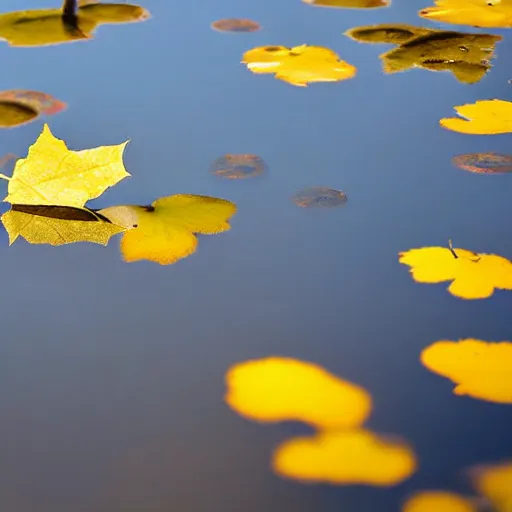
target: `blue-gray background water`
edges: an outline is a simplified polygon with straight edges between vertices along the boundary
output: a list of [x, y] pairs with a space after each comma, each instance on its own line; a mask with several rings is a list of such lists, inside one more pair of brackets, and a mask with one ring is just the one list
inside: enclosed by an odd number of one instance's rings
[[[198, 253], [167, 268], [147, 262], [124, 264], [114, 239], [107, 248], [83, 243], [56, 248], [17, 242], [9, 248], [6, 232], [0, 234], [2, 279], [0, 365], [0, 509], [19, 512], [161, 512], [170, 510], [193, 511], [395, 512], [408, 494], [423, 487], [469, 491], [464, 466], [512, 457], [512, 407], [452, 396], [452, 383], [423, 369], [417, 357], [423, 348], [439, 339], [511, 340], [511, 292], [498, 292], [489, 300], [465, 301], [452, 297], [442, 285], [416, 284], [397, 260], [399, 250], [445, 244], [512, 257], [512, 175], [477, 176], [451, 166], [452, 156], [470, 152], [511, 152], [510, 135], [470, 136], [441, 129], [437, 120], [452, 115], [453, 106], [488, 98], [512, 98], [512, 35], [505, 30], [486, 30], [503, 36], [492, 71], [477, 85], [459, 84], [451, 74], [416, 70], [384, 77], [378, 56], [386, 46], [359, 44], [341, 35], [349, 28], [373, 23], [396, 22], [442, 27], [416, 17], [426, 0], [397, 0], [390, 8], [369, 10], [321, 9], [293, 0], [279, 2], [236, 0], [174, 2], [145, 0], [153, 18], [143, 23], [100, 27], [92, 41], [38, 48], [13, 48], [0, 44], [1, 89], [21, 88], [45, 91], [70, 104], [68, 110], [47, 120], [54, 134], [76, 150], [131, 140], [124, 161], [132, 175], [94, 202], [95, 208], [116, 204], [147, 204], [158, 197], [175, 193], [207, 194], [235, 201], [239, 210], [228, 233], [200, 239]], [[223, 403], [225, 371], [236, 362], [278, 354], [314, 362], [370, 390], [376, 406], [368, 424], [375, 431], [403, 436], [416, 446], [420, 470], [403, 484], [391, 489], [305, 485], [276, 477], [269, 468], [270, 454], [278, 442], [306, 428], [291, 424], [261, 426], [239, 417]], [[240, 62], [243, 52], [258, 45], [299, 45], [304, 43], [330, 47], [359, 70], [349, 81], [297, 88], [266, 75], [253, 75]], [[208, 173], [209, 162], [226, 153], [256, 153], [270, 166], [266, 177], [235, 181], [221, 180]], [[300, 188], [319, 185], [341, 189], [350, 197], [346, 207], [335, 210], [309, 210], [296, 207], [289, 198]], [[43, 119], [0, 134], [0, 152], [24, 155], [41, 131]], [[223, 34], [209, 29], [210, 22], [224, 17], [248, 17], [264, 27], [254, 34]], [[52, 6], [42, 0], [4, 0], [2, 11]]]

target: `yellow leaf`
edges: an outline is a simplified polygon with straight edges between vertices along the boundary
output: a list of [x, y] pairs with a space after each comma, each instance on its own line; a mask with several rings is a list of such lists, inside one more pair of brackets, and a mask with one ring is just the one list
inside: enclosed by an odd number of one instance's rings
[[20, 11], [0, 14], [0, 38], [6, 40], [10, 46], [43, 46], [90, 39], [97, 26], [108, 23], [124, 23], [141, 21], [149, 18], [149, 13], [141, 7], [128, 4], [105, 4], [96, 2], [80, 6], [77, 12], [77, 23], [75, 27], [63, 22], [61, 9], [44, 9]]
[[468, 25], [477, 27], [496, 28], [507, 28], [512, 27], [512, 0], [435, 0], [435, 7], [429, 7], [420, 11], [419, 14], [423, 18], [435, 21], [463, 25]]
[[32, 121], [38, 117], [39, 113], [34, 109], [28, 105], [17, 101], [4, 100], [0, 100], [0, 128], [9, 128], [27, 123]]
[[473, 104], [469, 104], [453, 107], [460, 117], [450, 118], [444, 118], [440, 120], [440, 125], [444, 128], [462, 133], [469, 134], [483, 135], [488, 134], [500, 134], [512, 132], [512, 102], [495, 99], [491, 100], [480, 100]]
[[215, 234], [231, 229], [228, 220], [236, 211], [236, 206], [229, 201], [206, 196], [179, 194], [158, 199], [150, 207], [132, 206], [118, 206], [99, 210], [98, 213], [115, 223], [129, 230], [124, 235], [121, 241], [121, 251], [126, 262], [131, 262], [141, 260], [150, 260], [164, 265], [173, 263], [194, 253], [197, 246], [197, 239], [194, 233], [207, 234]]
[[457, 494], [443, 491], [423, 491], [417, 493], [408, 499], [404, 505], [402, 512], [478, 512], [472, 501]]
[[400, 439], [381, 437], [367, 430], [357, 429], [342, 431], [324, 431], [310, 437], [296, 437], [282, 443], [274, 452], [272, 465], [275, 472], [281, 476], [307, 482], [322, 482], [347, 485], [361, 484], [385, 487], [401, 483], [416, 471], [417, 463], [414, 452], [410, 446]]
[[109, 222], [70, 220], [35, 215], [19, 211], [10, 210], [1, 216], [1, 220], [8, 234], [10, 246], [20, 235], [30, 244], [48, 244], [56, 246], [77, 242], [90, 242], [105, 245], [113, 235], [121, 233], [124, 229]]
[[293, 85], [304, 87], [313, 82], [331, 82], [345, 80], [355, 76], [357, 69], [353, 66], [339, 59], [338, 55], [333, 51], [323, 47], [303, 45], [291, 48], [280, 46], [268, 46], [255, 48], [245, 53], [242, 60], [253, 73], [275, 73], [275, 78], [285, 81]]
[[314, 364], [288, 358], [271, 357], [263, 359], [248, 361], [234, 365], [226, 374], [227, 391], [225, 397], [226, 403], [239, 414], [248, 418], [263, 422], [273, 422], [289, 420], [298, 420], [317, 427], [326, 428], [356, 427], [362, 425], [369, 415], [372, 407], [371, 395], [363, 388], [342, 379], [330, 373], [321, 367]]
[[386, 7], [391, 4], [391, 0], [303, 0], [304, 2], [314, 6], [337, 8], [375, 8]]
[[4, 201], [15, 204], [48, 205], [58, 205], [82, 207], [87, 200], [95, 198], [102, 194], [105, 190], [130, 174], [125, 170], [122, 159], [123, 152], [127, 142], [113, 146], [106, 146], [80, 151], [69, 151], [64, 142], [54, 137], [46, 123], [42, 133], [31, 147], [26, 158], [17, 160], [12, 178], [9, 179], [8, 194]]
[[430, 370], [452, 380], [456, 385], [454, 393], [458, 395], [468, 395], [474, 398], [499, 403], [512, 403], [512, 343], [508, 342], [493, 343], [474, 339], [465, 339], [458, 342], [444, 340], [436, 342], [422, 351], [420, 358], [422, 364]]
[[478, 254], [462, 249], [451, 249], [440, 247], [424, 247], [400, 253], [399, 262], [410, 267], [410, 273], [415, 281], [425, 283], [438, 283], [446, 281], [453, 281], [447, 289], [454, 296], [466, 299], [481, 299], [490, 297], [496, 289], [503, 289], [512, 290], [512, 262], [505, 258], [492, 254]]
[[512, 509], [512, 461], [506, 461], [499, 464], [477, 467], [473, 473], [474, 474], [473, 483], [478, 492], [487, 498], [494, 506], [497, 512], [510, 512]]

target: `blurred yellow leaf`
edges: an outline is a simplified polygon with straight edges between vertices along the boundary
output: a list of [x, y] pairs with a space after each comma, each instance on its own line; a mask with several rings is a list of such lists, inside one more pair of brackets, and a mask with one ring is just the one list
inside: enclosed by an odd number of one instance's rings
[[512, 512], [512, 460], [497, 464], [477, 467], [473, 472], [473, 483], [477, 491], [488, 499], [493, 505], [497, 512]]
[[266, 73], [275, 73], [275, 78], [285, 81], [293, 85], [304, 87], [313, 82], [329, 82], [340, 81], [354, 77], [358, 70], [353, 66], [339, 59], [338, 55], [333, 51], [323, 47], [303, 45], [291, 48], [280, 46], [272, 46], [258, 47], [248, 51], [243, 56], [242, 63], [246, 64], [248, 69], [257, 74]]
[[356, 27], [346, 31], [344, 35], [359, 42], [368, 43], [393, 44], [400, 44], [422, 35], [432, 32], [436, 32], [435, 30], [406, 24], [400, 24], [379, 24]]
[[[325, 482], [333, 484], [362, 484], [386, 487], [398, 484], [408, 478], [416, 471], [417, 463], [414, 452], [410, 446], [401, 440], [378, 436], [370, 431], [356, 429], [354, 430], [320, 432], [310, 437], [296, 437], [284, 442], [275, 450], [272, 463], [275, 473], [285, 477], [310, 482]], [[430, 512], [441, 512], [433, 508]]]
[[171, 264], [194, 253], [198, 242], [194, 233], [205, 234], [214, 234], [229, 230], [230, 226], [228, 220], [236, 211], [236, 205], [229, 201], [212, 197], [197, 195], [179, 194], [171, 196], [160, 198], [147, 207], [137, 206], [118, 206], [102, 209], [97, 212], [116, 224], [129, 230], [125, 233], [121, 241], [121, 251], [125, 261], [130, 262], [141, 260], [150, 260], [164, 265]]
[[505, 258], [492, 254], [477, 254], [464, 249], [452, 249], [440, 247], [423, 247], [399, 253], [399, 262], [409, 266], [411, 275], [415, 281], [425, 283], [438, 283], [446, 281], [453, 281], [447, 289], [451, 294], [464, 299], [481, 299], [490, 297], [496, 289], [503, 289], [512, 290], [512, 262]]
[[440, 120], [440, 125], [444, 128], [462, 133], [469, 134], [483, 135], [488, 134], [500, 134], [512, 132], [512, 102], [495, 99], [491, 100], [480, 100], [473, 104], [469, 104], [453, 107], [460, 117], [448, 118], [444, 118]]
[[0, 128], [9, 128], [27, 123], [32, 121], [38, 117], [39, 113], [34, 109], [28, 105], [17, 101], [4, 100], [0, 100]]
[[337, 8], [373, 8], [386, 7], [391, 4], [391, 0], [303, 0], [304, 2], [314, 6]]
[[31, 205], [58, 205], [83, 207], [86, 201], [97, 197], [102, 194], [105, 190], [130, 174], [125, 170], [122, 159], [123, 152], [127, 142], [118, 145], [101, 147], [79, 151], [68, 150], [64, 141], [55, 138], [45, 123], [42, 133], [29, 149], [27, 157], [17, 160], [12, 177], [0, 176], [9, 180], [8, 195], [4, 200], [6, 202]]
[[499, 403], [512, 403], [512, 343], [508, 342], [493, 343], [474, 339], [463, 339], [458, 342], [444, 340], [436, 342], [422, 351], [420, 358], [422, 364], [430, 370], [452, 380], [456, 385], [454, 393], [458, 395], [468, 395], [474, 398]]
[[429, 7], [424, 9], [419, 12], [420, 16], [429, 20], [461, 25], [468, 25], [477, 27], [496, 28], [507, 28], [512, 27], [512, 0], [435, 0], [435, 7]]
[[402, 512], [478, 512], [477, 508], [471, 500], [457, 494], [451, 492], [439, 491], [423, 491], [417, 493], [408, 499], [402, 508]]
[[10, 46], [41, 46], [57, 44], [79, 40], [89, 39], [97, 27], [102, 24], [113, 23], [124, 23], [142, 21], [149, 18], [149, 12], [138, 5], [105, 3], [90, 3], [80, 6], [77, 12], [77, 22], [75, 26], [63, 22], [61, 9], [43, 9], [19, 11], [0, 14], [0, 38], [6, 40]]
[[248, 418], [263, 422], [273, 422], [289, 420], [301, 421], [320, 428], [336, 428], [360, 426], [369, 416], [372, 406], [371, 395], [363, 388], [342, 379], [330, 373], [318, 365], [289, 358], [270, 357], [265, 359], [253, 360], [237, 364], [230, 368], [226, 375], [227, 391], [225, 397], [226, 403], [239, 414]]
[[109, 222], [103, 222], [89, 210], [67, 208], [72, 211], [77, 210], [80, 219], [90, 217], [86, 220], [79, 220], [66, 218], [50, 217], [48, 212], [40, 211], [36, 214], [15, 210], [18, 206], [14, 205], [12, 209], [2, 215], [1, 220], [8, 234], [10, 246], [20, 236], [32, 244], [49, 244], [55, 246], [78, 242], [91, 242], [105, 245], [113, 235], [120, 233], [125, 229]]

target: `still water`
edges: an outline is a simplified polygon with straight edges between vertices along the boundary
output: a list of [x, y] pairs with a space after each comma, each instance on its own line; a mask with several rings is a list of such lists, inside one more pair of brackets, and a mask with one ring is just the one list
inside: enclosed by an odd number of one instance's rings
[[[15, 48], [0, 44], [1, 89], [32, 89], [46, 92], [69, 104], [67, 110], [47, 120], [54, 134], [75, 150], [130, 141], [123, 160], [131, 175], [91, 204], [96, 209], [115, 204], [149, 204], [157, 197], [179, 193], [203, 194], [229, 199], [239, 206], [228, 233], [200, 239], [198, 253], [167, 267], [148, 262], [123, 263], [115, 240], [106, 247], [76, 243], [56, 248], [17, 242], [9, 248], [6, 232], [0, 233], [2, 276], [0, 367], [0, 509], [11, 512], [217, 511], [276, 512], [394, 512], [413, 491], [436, 487], [464, 493], [470, 490], [464, 467], [512, 458], [512, 407], [452, 395], [452, 383], [422, 368], [417, 355], [437, 339], [511, 340], [512, 292], [500, 291], [487, 300], [463, 301], [447, 293], [444, 285], [418, 285], [398, 261], [398, 252], [415, 247], [448, 245], [512, 257], [512, 175], [476, 175], [453, 167], [450, 160], [458, 154], [488, 152], [511, 154], [510, 135], [467, 136], [439, 128], [438, 120], [453, 115], [453, 106], [488, 98], [512, 99], [512, 38], [508, 30], [486, 29], [501, 36], [493, 69], [476, 85], [461, 84], [450, 74], [417, 69], [385, 76], [378, 57], [387, 46], [359, 44], [342, 35], [349, 28], [376, 23], [404, 23], [450, 29], [417, 17], [426, 0], [396, 0], [390, 8], [364, 10], [315, 8], [295, 0], [277, 3], [231, 0], [175, 2], [144, 0], [153, 18], [143, 23], [100, 27], [93, 40], [49, 47]], [[394, 487], [306, 485], [276, 476], [268, 466], [272, 448], [291, 435], [310, 431], [296, 422], [262, 426], [236, 415], [223, 401], [226, 369], [239, 361], [277, 355], [314, 362], [372, 392], [375, 406], [367, 427], [402, 436], [414, 445], [420, 467], [413, 477]], [[300, 88], [247, 70], [240, 62], [244, 51], [263, 45], [297, 46], [305, 43], [329, 47], [359, 70], [355, 79]], [[258, 154], [268, 166], [266, 174], [246, 180], [224, 180], [208, 172], [212, 162], [226, 153]], [[339, 209], [300, 209], [290, 200], [297, 191], [314, 185], [342, 190], [349, 200]], [[0, 133], [0, 153], [24, 155], [41, 131], [44, 119]], [[245, 17], [261, 23], [261, 31], [241, 34], [220, 33], [209, 28], [214, 19]], [[52, 6], [42, 0], [4, 0], [2, 12]]]

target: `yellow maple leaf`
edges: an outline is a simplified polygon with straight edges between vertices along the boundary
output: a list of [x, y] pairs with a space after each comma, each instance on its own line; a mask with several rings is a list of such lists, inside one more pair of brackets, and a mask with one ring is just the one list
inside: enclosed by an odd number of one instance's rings
[[460, 117], [448, 118], [444, 118], [440, 120], [440, 125], [444, 128], [462, 133], [479, 135], [494, 134], [500, 134], [512, 132], [512, 102], [496, 99], [491, 100], [480, 100], [473, 104], [469, 104], [453, 107]]
[[248, 361], [234, 365], [226, 374], [227, 391], [225, 397], [226, 403], [238, 413], [248, 418], [263, 422], [272, 422], [289, 420], [302, 421], [318, 428], [346, 428], [360, 426], [369, 416], [372, 406], [371, 395], [362, 387], [342, 379], [330, 373], [318, 365], [290, 358], [271, 357], [263, 359]]
[[477, 27], [496, 28], [507, 28], [512, 27], [512, 0], [435, 0], [435, 7], [429, 7], [419, 11], [419, 15], [426, 19], [441, 22], [462, 25], [468, 25]]
[[416, 471], [417, 461], [413, 449], [401, 439], [384, 437], [362, 429], [352, 429], [337, 431], [322, 431], [313, 436], [296, 437], [281, 443], [274, 452], [272, 464], [274, 471], [281, 476], [307, 482], [322, 482], [347, 485], [362, 484], [385, 487], [395, 485], [410, 477]]
[[81, 6], [77, 9], [75, 26], [64, 22], [61, 9], [40, 9], [20, 11], [0, 14], [0, 39], [6, 40], [10, 46], [43, 46], [90, 39], [95, 29], [102, 24], [138, 22], [150, 18], [149, 12], [138, 5], [92, 2]]
[[512, 509], [512, 461], [506, 461], [496, 464], [479, 466], [472, 469], [473, 477], [473, 484], [479, 493], [486, 497], [492, 504], [497, 512], [510, 512]]
[[478, 510], [473, 501], [458, 494], [445, 491], [421, 491], [411, 496], [405, 503], [401, 512], [477, 512]]
[[425, 283], [438, 283], [446, 281], [453, 281], [448, 288], [449, 292], [455, 296], [466, 299], [481, 299], [491, 297], [495, 289], [512, 290], [512, 262], [504, 257], [492, 254], [478, 254], [464, 249], [437, 247], [423, 247], [399, 253], [399, 262], [410, 267], [410, 273], [415, 281]]
[[293, 85], [304, 87], [313, 82], [332, 82], [345, 80], [355, 76], [357, 69], [353, 66], [341, 60], [335, 52], [325, 47], [303, 45], [291, 48], [280, 46], [272, 46], [258, 47], [248, 51], [243, 56], [242, 63], [246, 64], [248, 69], [254, 73], [274, 73], [276, 78], [287, 82]]
[[122, 157], [124, 149], [128, 141], [118, 145], [101, 147], [79, 151], [68, 150], [64, 141], [55, 138], [45, 123], [42, 133], [30, 148], [26, 158], [17, 160], [12, 177], [8, 177], [0, 174], [2, 178], [9, 180], [8, 195], [3, 201], [15, 204], [40, 205], [57, 205], [83, 207], [87, 200], [98, 197], [109, 187], [130, 175], [124, 168]]
[[422, 364], [430, 370], [452, 380], [456, 385], [454, 393], [458, 395], [466, 395], [483, 400], [500, 403], [512, 403], [512, 342], [502, 342], [496, 343], [473, 339], [463, 339], [458, 342], [446, 340], [437, 341], [422, 351], [420, 358]]
[[128, 230], [124, 235], [121, 241], [121, 251], [125, 261], [130, 262], [141, 260], [150, 260], [164, 265], [173, 263], [192, 254], [196, 251], [198, 241], [194, 233], [205, 234], [214, 234], [229, 230], [230, 226], [228, 220], [236, 211], [235, 204], [226, 200], [205, 196], [197, 195], [180, 194], [158, 199], [148, 207], [124, 205], [102, 209], [97, 212], [116, 224]]
[[1, 220], [9, 236], [9, 245], [12, 245], [19, 236], [23, 237], [26, 241], [32, 244], [48, 244], [56, 246], [77, 242], [89, 242], [106, 245], [111, 237], [124, 231], [124, 228], [103, 220], [93, 212], [86, 209], [63, 207], [45, 207], [37, 206], [33, 208], [28, 205], [13, 205], [13, 208], [2, 215]]

